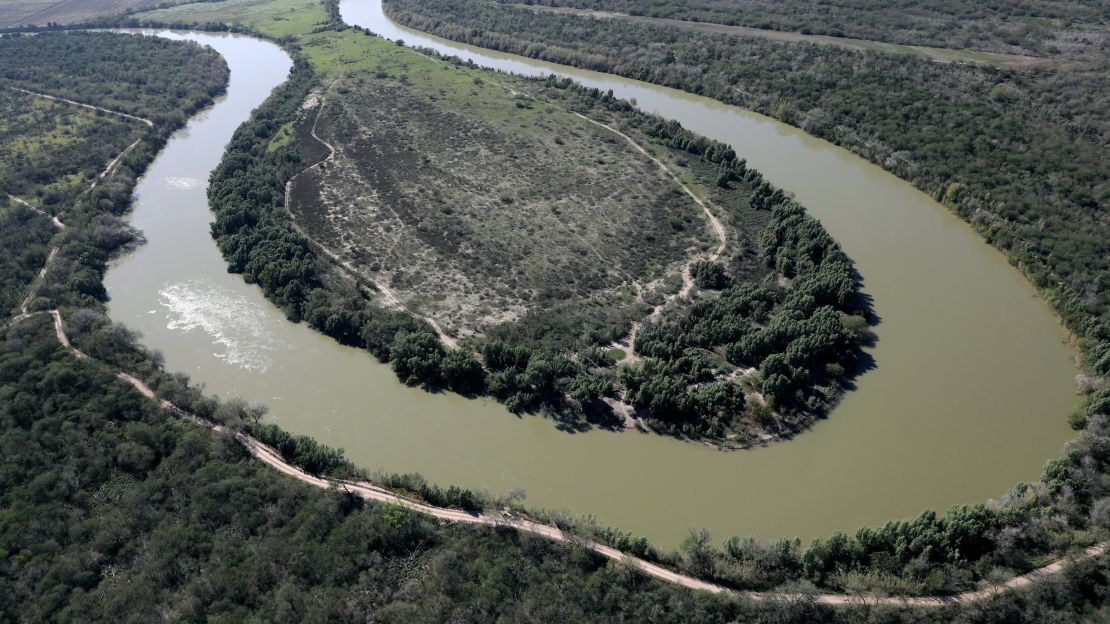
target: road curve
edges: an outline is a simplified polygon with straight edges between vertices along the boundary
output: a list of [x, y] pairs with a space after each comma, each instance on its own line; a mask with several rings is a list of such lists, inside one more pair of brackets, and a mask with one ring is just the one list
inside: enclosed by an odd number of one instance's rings
[[[690, 589], [726, 595], [757, 602], [792, 600], [834, 606], [866, 605], [911, 608], [930, 608], [965, 605], [979, 602], [1009, 591], [1022, 589], [1062, 573], [1071, 563], [1102, 556], [1110, 546], [1110, 542], [1102, 542], [1074, 555], [1058, 559], [1047, 565], [1004, 582], [988, 585], [980, 589], [947, 596], [933, 597], [903, 597], [860, 594], [808, 593], [739, 591], [682, 573], [622, 552], [616, 549], [503, 510], [475, 514], [461, 510], [434, 506], [402, 496], [369, 482], [340, 479], [310, 474], [286, 461], [275, 449], [242, 432], [234, 431], [182, 409], [168, 401], [158, 399], [156, 394], [145, 382], [125, 372], [119, 372], [116, 377], [132, 386], [145, 397], [157, 401], [162, 408], [174, 415], [215, 432], [233, 436], [252, 456], [280, 473], [317, 488], [342, 490], [361, 497], [366, 500], [399, 505], [442, 521], [511, 528], [560, 542], [587, 548], [609, 559], [630, 565], [649, 576]], [[43, 314], [51, 315], [56, 335], [60, 343], [78, 358], [92, 360], [89, 356], [72, 346], [65, 332], [63, 320], [58, 309], [13, 317], [12, 323]]]

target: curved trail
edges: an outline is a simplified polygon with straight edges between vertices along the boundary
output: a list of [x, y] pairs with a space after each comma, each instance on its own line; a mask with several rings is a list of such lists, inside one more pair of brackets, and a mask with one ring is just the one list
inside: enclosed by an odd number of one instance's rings
[[[1069, 564], [1103, 555], [1110, 546], [1110, 542], [1099, 543], [1074, 556], [1062, 558], [1028, 573], [980, 589], [942, 597], [898, 597], [821, 593], [815, 594], [739, 591], [681, 573], [566, 532], [554, 526], [538, 523], [505, 511], [498, 511], [474, 514], [461, 510], [434, 506], [407, 498], [372, 483], [312, 475], [284, 460], [276, 450], [244, 433], [232, 430], [186, 411], [166, 400], [159, 400], [156, 394], [145, 382], [125, 372], [118, 372], [116, 376], [172, 414], [215, 432], [231, 435], [256, 459], [270, 466], [280, 473], [321, 489], [340, 489], [371, 501], [396, 504], [443, 521], [511, 528], [553, 540], [586, 548], [609, 559], [631, 565], [646, 575], [690, 589], [728, 595], [753, 601], [799, 600], [834, 606], [873, 605], [904, 607], [937, 607], [969, 604], [985, 600], [1002, 593], [1027, 587], [1063, 572]], [[57, 340], [78, 358], [93, 360], [89, 356], [72, 346], [64, 329], [63, 319], [57, 309], [14, 317], [13, 322], [44, 314], [51, 314]]]
[[111, 161], [108, 165], [96, 178], [85, 192], [89, 192], [96, 187], [98, 183], [106, 177], [114, 173], [122, 159], [126, 155], [133, 149], [141, 143], [144, 137], [139, 137]]
[[36, 92], [9, 85], [8, 88], [15, 91], [34, 96], [45, 98], [78, 106], [122, 117], [141, 122], [151, 128], [155, 125], [148, 119], [109, 109], [43, 93]]
[[457, 348], [457, 341], [446, 333], [434, 319], [420, 314], [405, 306], [395, 292], [386, 285], [364, 275], [348, 262], [342, 259], [328, 247], [313, 237], [298, 224], [291, 208], [292, 190], [294, 183], [299, 176], [324, 164], [333, 159], [337, 152], [335, 148], [317, 134], [317, 124], [326, 102], [325, 96], [321, 95], [310, 131], [311, 136], [330, 151], [328, 156], [292, 176], [287, 182], [285, 188], [285, 206], [292, 225], [299, 233], [314, 244], [326, 255], [348, 273], [373, 285], [384, 298], [388, 306], [395, 307], [428, 324], [435, 332], [442, 343], [450, 348]]
[[575, 111], [575, 115], [590, 123], [601, 127], [623, 138], [642, 154], [654, 162], [657, 166], [689, 195], [702, 209], [720, 242], [716, 250], [707, 257], [711, 261], [716, 260], [725, 250], [727, 242], [727, 235], [723, 225], [708, 207], [707, 203], [700, 198], [663, 163], [628, 135], [619, 130], [601, 122], [591, 119]]
[[55, 216], [49, 214], [26, 201], [21, 198], [14, 195], [8, 194], [7, 197], [16, 202], [43, 216], [50, 218], [55, 227], [59, 229], [64, 229], [65, 225]]
[[[590, 123], [601, 127], [623, 138], [637, 150], [653, 162], [696, 203], [700, 206], [720, 242], [717, 248], [705, 257], [711, 262], [717, 260], [725, 251], [727, 244], [727, 233], [722, 223], [709, 207], [708, 203], [703, 200], [668, 167], [628, 135], [613, 127], [575, 112], [575, 115]], [[680, 291], [665, 298], [664, 302], [654, 308], [646, 320], [650, 321], [659, 318], [664, 307], [673, 300], [687, 297], [694, 286], [691, 267], [695, 259], [691, 259], [683, 266], [682, 273], [683, 286]], [[620, 348], [626, 352], [625, 358], [621, 361], [630, 362], [636, 361], [635, 340], [643, 322], [634, 322], [627, 339], [628, 344], [616, 343], [609, 346]]]

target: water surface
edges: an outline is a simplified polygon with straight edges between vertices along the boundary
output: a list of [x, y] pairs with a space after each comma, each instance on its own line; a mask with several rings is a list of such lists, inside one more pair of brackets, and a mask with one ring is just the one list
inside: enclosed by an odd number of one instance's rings
[[139, 183], [132, 223], [144, 232], [149, 243], [115, 265], [107, 276], [111, 317], [143, 332], [146, 344], [164, 351], [168, 369], [185, 371], [213, 393], [266, 403], [281, 426], [345, 449], [352, 461], [370, 469], [420, 472], [435, 482], [501, 491], [522, 486], [531, 505], [567, 509], [674, 546], [692, 525], [712, 528], [718, 535], [815, 536], [1001, 495], [1017, 481], [1036, 479], [1045, 460], [1058, 454], [1069, 433], [1063, 418], [1074, 402], [1074, 368], [1064, 332], [1028, 283], [964, 224], [914, 187], [849, 153], [768, 118], [671, 89], [458, 45], [394, 26], [382, 14], [377, 0], [348, 0], [340, 5], [344, 18], [388, 37], [473, 59], [477, 64], [533, 75], [557, 73], [637, 101], [642, 109], [676, 119], [689, 128], [726, 142], [776, 184], [790, 191], [822, 222], [857, 263], [881, 320], [878, 345], [870, 351], [877, 367], [864, 375], [829, 419], [791, 441], [747, 452], [725, 453], [663, 437], [633, 433], [563, 433], [542, 417], [515, 417], [494, 402], [427, 393], [400, 385], [390, 370], [359, 350], [342, 347], [302, 325], [291, 324], [254, 288], [230, 273], [209, 235], [205, 183], [235, 128], [289, 72], [290, 59], [273, 44], [231, 35], [159, 33], [209, 44], [225, 55], [232, 70], [229, 94], [175, 137]]

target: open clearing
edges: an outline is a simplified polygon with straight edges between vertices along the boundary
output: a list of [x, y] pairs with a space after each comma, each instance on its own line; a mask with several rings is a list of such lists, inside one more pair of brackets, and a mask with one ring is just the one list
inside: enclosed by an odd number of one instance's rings
[[143, 13], [143, 18], [150, 21], [171, 23], [188, 22], [204, 23], [219, 22], [236, 25], [246, 24], [276, 37], [304, 33], [321, 23], [325, 17], [318, 0], [228, 0], [223, 2], [214, 3], [186, 4]]
[[[590, 301], [595, 305], [636, 305], [633, 287], [679, 271], [682, 263], [716, 241], [699, 207], [656, 163], [613, 132], [571, 113], [560, 104], [512, 93], [501, 85], [460, 68], [433, 62], [402, 64], [382, 54], [374, 69], [339, 79], [324, 95], [312, 121], [321, 140], [336, 147], [335, 157], [296, 181], [291, 208], [302, 228], [369, 278], [396, 293], [405, 306], [444, 325], [448, 334], [464, 337], [484, 333], [489, 327], [518, 319], [532, 309]], [[334, 46], [320, 39], [308, 44], [314, 49]]]

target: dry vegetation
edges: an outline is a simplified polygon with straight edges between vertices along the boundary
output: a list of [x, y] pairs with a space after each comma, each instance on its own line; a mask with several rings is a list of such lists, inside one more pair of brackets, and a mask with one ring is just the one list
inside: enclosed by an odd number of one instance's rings
[[714, 236], [697, 205], [658, 166], [615, 133], [581, 119], [556, 104], [510, 93], [506, 88], [447, 67], [429, 68], [430, 78], [410, 79], [403, 68], [384, 68], [342, 80], [326, 93], [315, 128], [319, 137], [337, 150], [334, 158], [296, 181], [292, 208], [301, 226], [369, 279], [395, 292], [407, 307], [439, 322], [450, 335], [479, 335], [493, 325], [515, 320], [531, 309], [587, 302], [638, 306], [633, 282], [646, 283], [679, 271], [689, 257], [714, 244]]

